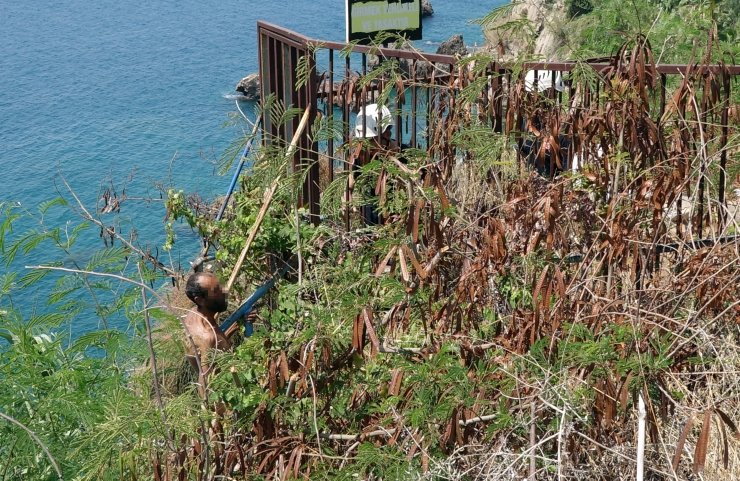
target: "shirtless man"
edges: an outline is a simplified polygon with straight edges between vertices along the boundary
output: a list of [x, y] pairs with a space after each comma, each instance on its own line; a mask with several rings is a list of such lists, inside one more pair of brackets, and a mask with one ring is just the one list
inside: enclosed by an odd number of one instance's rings
[[199, 272], [192, 275], [187, 281], [185, 291], [188, 298], [196, 304], [196, 310], [191, 310], [183, 320], [190, 339], [186, 339], [187, 356], [191, 364], [199, 374], [199, 381], [201, 393], [205, 389], [207, 377], [214, 368], [211, 355], [213, 350], [227, 350], [231, 349], [231, 343], [221, 330], [216, 320], [216, 314], [225, 311], [227, 307], [227, 297], [215, 275], [207, 272]]

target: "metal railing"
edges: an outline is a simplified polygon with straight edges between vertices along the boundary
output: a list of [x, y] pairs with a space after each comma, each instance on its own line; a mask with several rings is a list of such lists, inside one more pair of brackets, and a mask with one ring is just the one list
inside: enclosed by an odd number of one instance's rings
[[[551, 62], [527, 63], [517, 67], [492, 61], [480, 69], [454, 56], [422, 53], [418, 51], [372, 47], [316, 40], [261, 20], [258, 25], [261, 100], [272, 98], [287, 107], [310, 108], [312, 125], [318, 115], [337, 126], [337, 134], [320, 143], [304, 133], [293, 161], [295, 169], [307, 169], [301, 199], [302, 205], [307, 206], [314, 222], [319, 220], [319, 162], [326, 162], [325, 170], [331, 177], [345, 155], [340, 147], [350, 140], [351, 125], [360, 106], [377, 101], [381, 95], [387, 95], [385, 102], [393, 110], [395, 137], [399, 145], [426, 149], [431, 159], [446, 155], [456, 155], [449, 138], [454, 134], [444, 121], [458, 107], [455, 95], [471, 85], [478, 90], [477, 114], [492, 132], [514, 134], [519, 143], [520, 161], [525, 118], [522, 112], [510, 111], [512, 86], [523, 81], [527, 72], [535, 72], [529, 88], [540, 93], [553, 109], [567, 109], [577, 96], [582, 106], [600, 102], [603, 78], [597, 75], [595, 85], [576, 91], [576, 87], [567, 74], [583, 67], [583, 62]], [[722, 113], [713, 116], [721, 123], [719, 188], [717, 201], [722, 212], [726, 204], [726, 183], [727, 152], [724, 148], [728, 141], [731, 87], [740, 75], [740, 65], [717, 65], [708, 67], [707, 72], [722, 72], [730, 76], [719, 93]], [[654, 102], [654, 118], [659, 119], [666, 110], [666, 94], [670, 84], [680, 83], [690, 65], [656, 65], [655, 70], [659, 76]], [[273, 139], [290, 139], [297, 126], [298, 117], [278, 126], [266, 112], [263, 118], [264, 140], [269, 143]], [[555, 88], [556, 78], [564, 78], [562, 88], [538, 89], [539, 73], [545, 72]], [[612, 67], [605, 58], [587, 63], [599, 75]], [[377, 75], [378, 65], [394, 61], [393, 75]], [[701, 191], [699, 207], [699, 225], [695, 227], [695, 234], [702, 235], [704, 200]], [[588, 161], [588, 152], [583, 151], [580, 162]], [[705, 189], [702, 177], [700, 188]]]

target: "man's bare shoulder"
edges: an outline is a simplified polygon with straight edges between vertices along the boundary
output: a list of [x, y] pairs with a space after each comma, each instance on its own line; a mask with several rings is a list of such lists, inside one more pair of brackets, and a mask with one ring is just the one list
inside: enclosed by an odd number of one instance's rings
[[195, 343], [199, 349], [209, 348], [215, 345], [215, 336], [211, 329], [207, 329], [207, 321], [204, 316], [196, 311], [191, 311], [183, 318], [183, 323], [187, 331], [186, 333]]
[[206, 318], [201, 314], [197, 310], [191, 309], [183, 317], [183, 323], [190, 329], [197, 327], [203, 327], [205, 322], [207, 322]]
[[218, 327], [211, 325], [206, 317], [196, 311], [191, 311], [185, 317], [183, 322], [189, 334], [199, 349], [205, 349], [216, 348], [222, 350], [226, 350], [230, 348], [230, 344]]

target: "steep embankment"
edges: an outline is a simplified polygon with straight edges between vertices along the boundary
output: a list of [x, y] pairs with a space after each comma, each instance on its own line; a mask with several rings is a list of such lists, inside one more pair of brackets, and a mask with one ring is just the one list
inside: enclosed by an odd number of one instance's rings
[[566, 37], [563, 28], [567, 21], [565, 0], [523, 0], [501, 8], [490, 17], [492, 21], [484, 26], [484, 32], [490, 45], [502, 52], [506, 58], [517, 58], [524, 54], [531, 54], [549, 60], [567, 57], [567, 52], [562, 51], [566, 43]]
[[[723, 53], [727, 63], [734, 63], [740, 51], [738, 36], [740, 12], [740, 0], [727, 0], [708, 3], [695, 0], [676, 1], [672, 0], [637, 0], [630, 2], [615, 0], [516, 0], [490, 14], [484, 28], [490, 46], [503, 53], [506, 59], [520, 58], [524, 54], [547, 60], [583, 59], [611, 55], [625, 42], [639, 35], [645, 36], [651, 44], [657, 63], [687, 63], [704, 57], [706, 46], [711, 44], [714, 59]], [[708, 33], [716, 26], [717, 35], [712, 42], [708, 42]]]

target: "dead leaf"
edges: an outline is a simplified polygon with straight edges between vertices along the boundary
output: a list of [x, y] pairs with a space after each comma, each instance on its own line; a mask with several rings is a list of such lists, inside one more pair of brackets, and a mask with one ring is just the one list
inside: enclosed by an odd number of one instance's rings
[[706, 459], [710, 433], [712, 410], [707, 410], [704, 414], [702, 429], [695, 448], [694, 457], [694, 461], [692, 470], [694, 474], [698, 474], [704, 470]]

